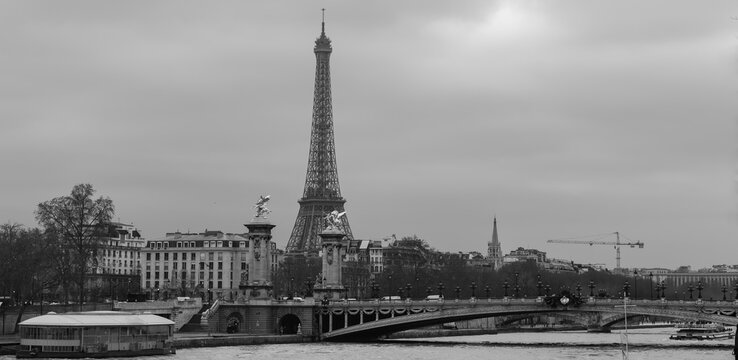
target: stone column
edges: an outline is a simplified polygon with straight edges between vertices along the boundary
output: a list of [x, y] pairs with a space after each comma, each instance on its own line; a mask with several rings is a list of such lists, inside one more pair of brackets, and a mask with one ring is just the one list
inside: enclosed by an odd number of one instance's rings
[[316, 300], [323, 299], [338, 300], [345, 296], [346, 290], [342, 283], [342, 269], [343, 255], [345, 251], [344, 246], [345, 233], [337, 229], [329, 228], [320, 233], [322, 252], [322, 279], [320, 279], [320, 283], [316, 283], [314, 287], [314, 296]]
[[270, 244], [272, 236], [271, 231], [275, 226], [265, 219], [258, 217], [249, 223], [244, 225], [248, 228], [249, 252], [249, 274], [247, 282], [241, 281], [239, 288], [244, 299], [268, 300], [272, 298], [272, 294], [273, 286], [271, 276], [271, 248]]

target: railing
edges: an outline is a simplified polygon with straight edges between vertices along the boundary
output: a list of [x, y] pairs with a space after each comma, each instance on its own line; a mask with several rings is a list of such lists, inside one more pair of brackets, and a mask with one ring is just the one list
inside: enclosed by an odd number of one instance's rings
[[215, 300], [211, 306], [211, 307], [204, 311], [201, 318], [201, 322], [205, 322], [205, 323], [215, 314], [216, 314], [221, 302], [220, 299], [216, 299], [218, 300]]

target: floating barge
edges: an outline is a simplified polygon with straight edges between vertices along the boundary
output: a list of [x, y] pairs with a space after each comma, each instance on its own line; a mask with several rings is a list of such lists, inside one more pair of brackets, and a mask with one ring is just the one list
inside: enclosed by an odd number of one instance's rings
[[20, 342], [16, 356], [20, 358], [78, 358], [91, 357], [100, 358], [171, 354], [175, 352], [173, 341], [174, 321], [151, 314], [136, 314], [112, 311], [94, 311], [60, 314], [50, 313], [29, 319], [20, 323]]
[[669, 339], [676, 340], [713, 340], [728, 339], [734, 336], [732, 329], [723, 326], [719, 324], [690, 324], [679, 326], [677, 332], [671, 335]]

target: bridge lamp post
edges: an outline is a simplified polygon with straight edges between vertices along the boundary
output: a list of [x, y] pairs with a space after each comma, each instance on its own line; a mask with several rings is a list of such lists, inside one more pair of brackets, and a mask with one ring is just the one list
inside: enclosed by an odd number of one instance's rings
[[443, 283], [441, 282], [439, 282], [437, 287], [438, 289], [439, 295], [442, 299], [444, 297], [443, 295], [443, 291], [445, 287]]
[[551, 291], [551, 289], [550, 285], [546, 285], [545, 288], [545, 292], [546, 296], [549, 296]]
[[537, 297], [538, 295], [539, 299], [542, 295], [541, 288], [542, 290], [543, 285], [541, 280], [541, 276], [539, 273], [537, 276], [537, 282], [536, 287], [538, 291]]
[[410, 283], [407, 283], [406, 286], [406, 290], [407, 290], [406, 294], [408, 299], [410, 299], [412, 298], [411, 294], [412, 286]]
[[508, 296], [508, 290], [510, 286], [507, 279], [504, 282], [503, 286], [504, 290], [504, 297], [507, 298]]
[[456, 286], [455, 290], [456, 296], [457, 301], [460, 297], [461, 288], [458, 286]]
[[475, 282], [472, 282], [470, 286], [472, 292], [471, 296], [472, 298], [476, 298], [475, 290], [477, 286]]
[[623, 286], [623, 296], [624, 298], [628, 298], [629, 297], [629, 293], [630, 285], [628, 281], [626, 280]]
[[577, 284], [576, 288], [577, 292], [577, 295], [580, 299], [582, 296], [581, 292], [582, 288], [581, 284]]
[[487, 298], [490, 299], [491, 290], [489, 286], [485, 286], [485, 293]]
[[588, 286], [590, 290], [590, 297], [594, 297], [593, 288], [594, 290], [595, 286], [594, 281], [590, 280]]
[[689, 297], [690, 300], [693, 300], [693, 294], [694, 288], [692, 284], [690, 283], [688, 287]]
[[520, 287], [519, 286], [519, 273], [517, 272], [514, 273], [515, 277], [515, 282], [514, 293], [516, 298], [520, 297], [519, 296]]
[[734, 293], [734, 301], [738, 301], [738, 282], [737, 280], [734, 286], [733, 285]]
[[662, 299], [666, 299], [665, 293], [666, 287], [666, 286], [663, 280], [662, 280], [660, 284], [661, 296]]
[[651, 284], [650, 289], [650, 300], [653, 300], [653, 273], [651, 272], [649, 272], [649, 280], [650, 280], [649, 284]]
[[702, 300], [702, 291], [704, 288], [703, 284], [702, 284], [701, 280], [699, 280], [696, 289], [697, 287], [698, 293], [698, 299]]
[[726, 296], [727, 288], [725, 284], [723, 284], [722, 287], [721, 291], [723, 294], [723, 299], [721, 300], [726, 301]]

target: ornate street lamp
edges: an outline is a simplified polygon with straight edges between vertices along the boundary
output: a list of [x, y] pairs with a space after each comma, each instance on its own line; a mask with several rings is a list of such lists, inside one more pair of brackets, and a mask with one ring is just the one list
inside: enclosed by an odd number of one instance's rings
[[461, 288], [458, 285], [455, 289], [456, 297], [456, 299], [459, 299], [460, 297]]
[[545, 288], [545, 292], [546, 296], [549, 296], [551, 291], [551, 287], [550, 285], [546, 285]]
[[408, 284], [407, 282], [406, 287], [407, 292], [406, 292], [408, 300], [410, 297], [411, 299], [411, 294], [412, 286], [409, 282]]
[[485, 291], [486, 297], [489, 299], [490, 298], [491, 290], [489, 286], [485, 286]]
[[536, 285], [538, 292], [537, 296], [540, 297], [542, 296], [542, 294], [541, 290], [543, 286], [541, 279], [541, 275], [539, 273], [537, 276], [537, 283]]
[[626, 280], [623, 286], [623, 294], [624, 298], [625, 298], [629, 297], [629, 293], [630, 285], [628, 281]]
[[514, 293], [516, 298], [518, 298], [520, 289], [518, 282], [519, 278], [519, 273], [517, 272], [514, 273], [515, 277], [515, 282]]
[[507, 279], [504, 282], [503, 286], [504, 290], [504, 296], [507, 297], [508, 297], [508, 290], [510, 286]]
[[723, 299], [721, 300], [725, 301], [726, 300], [726, 296], [727, 288], [725, 284], [723, 284], [722, 287], [721, 291], [723, 294]]
[[694, 289], [691, 283], [690, 283], [688, 287], [688, 291], [690, 295], [689, 294], [689, 299], [692, 300], [693, 298], [693, 293]]
[[738, 281], [736, 281], [735, 285], [733, 287], [735, 296], [734, 299], [736, 301], [738, 301]]
[[443, 295], [443, 291], [445, 287], [443, 283], [441, 282], [438, 283], [438, 289], [439, 295], [442, 299], [444, 297]]
[[593, 288], [594, 290], [595, 286], [594, 281], [590, 280], [588, 286], [590, 290], [590, 297], [594, 297]]
[[701, 299], [702, 297], [702, 291], [704, 288], [703, 284], [702, 284], [701, 280], [699, 280], [697, 285], [698, 295], [698, 299]]
[[651, 272], [649, 272], [649, 278], [650, 282], [649, 283], [651, 284], [650, 289], [650, 300], [653, 300], [653, 273]]
[[477, 287], [477, 286], [475, 282], [472, 282], [470, 286], [472, 292], [472, 296], [470, 297], [475, 298], [476, 298], [475, 290]]
[[661, 291], [661, 298], [665, 299], [666, 298], [665, 293], [666, 288], [667, 288], [664, 282], [664, 280], [662, 280], [660, 285]]
[[582, 288], [581, 284], [577, 284], [576, 288], [578, 295], [579, 298], [583, 297], [582, 296], [581, 292]]

